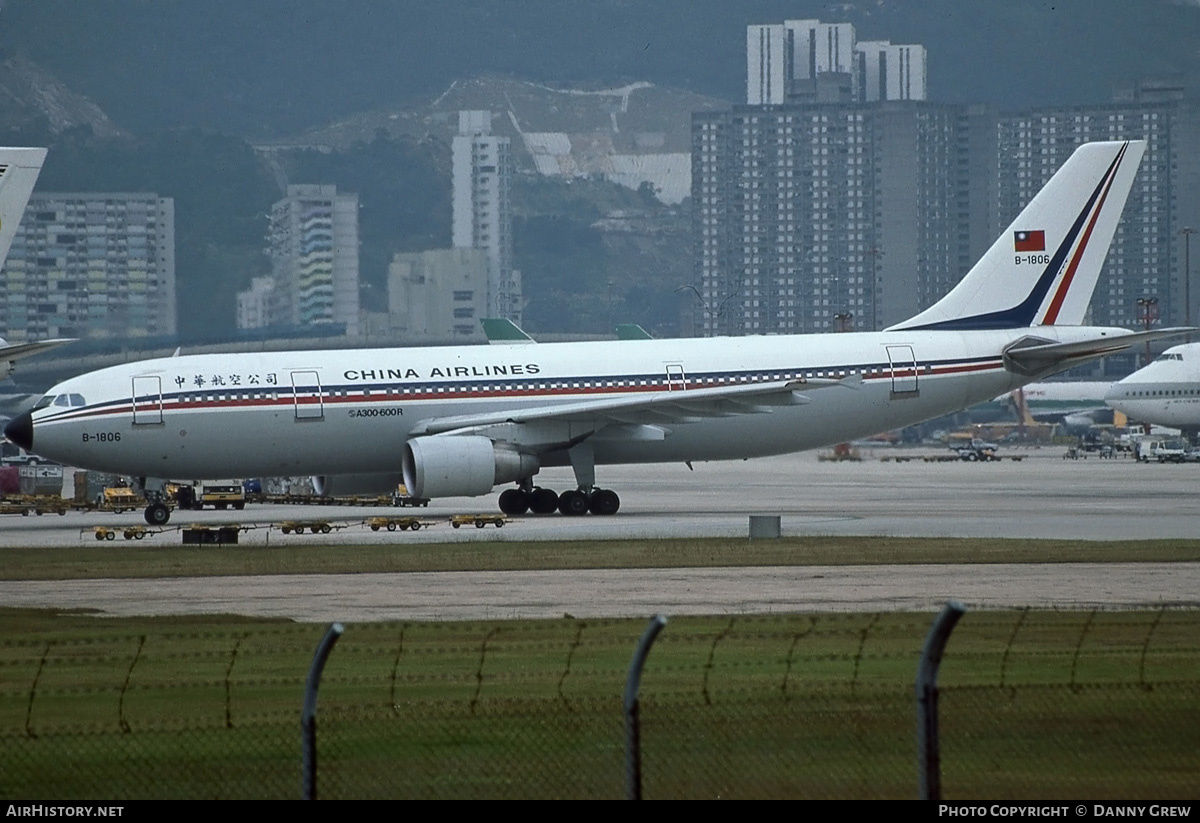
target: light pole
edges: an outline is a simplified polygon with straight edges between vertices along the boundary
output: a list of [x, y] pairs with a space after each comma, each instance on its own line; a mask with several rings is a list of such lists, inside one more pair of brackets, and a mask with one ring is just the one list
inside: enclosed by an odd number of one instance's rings
[[[1145, 297], [1143, 298], [1138, 298], [1136, 302], [1141, 311], [1143, 327], [1145, 331], [1149, 331], [1154, 323], [1158, 318], [1158, 297]], [[1149, 362], [1151, 357], [1150, 348], [1150, 342], [1146, 341], [1146, 359], [1144, 365]]]
[[[1185, 311], [1184, 326], [1191, 326], [1190, 270], [1190, 236], [1197, 231], [1189, 227], [1185, 227], [1178, 232], [1185, 238], [1184, 290], [1185, 289], [1184, 301], [1185, 305]], [[1190, 334], [1185, 337], [1185, 342], [1190, 342]]]

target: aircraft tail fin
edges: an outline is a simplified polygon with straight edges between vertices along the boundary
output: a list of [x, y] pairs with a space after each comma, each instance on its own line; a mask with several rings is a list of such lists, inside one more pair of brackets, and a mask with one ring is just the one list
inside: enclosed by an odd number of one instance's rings
[[1144, 140], [1087, 143], [1078, 148], [962, 280], [935, 305], [887, 330], [930, 329], [991, 329], [1049, 325], [1081, 325], [1146, 145]]
[[505, 318], [481, 318], [480, 321], [489, 344], [532, 344], [537, 342], [512, 321]]
[[646, 340], [653, 339], [652, 335], [638, 324], [632, 323], [625, 323], [616, 325], [615, 330], [617, 340]]
[[0, 148], [0, 266], [4, 262], [46, 156], [47, 148]]

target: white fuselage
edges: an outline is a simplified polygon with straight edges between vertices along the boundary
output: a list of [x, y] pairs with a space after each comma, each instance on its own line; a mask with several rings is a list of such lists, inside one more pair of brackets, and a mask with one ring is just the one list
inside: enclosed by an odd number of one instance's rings
[[1135, 421], [1182, 429], [1200, 429], [1200, 343], [1192, 343], [1169, 348], [1154, 361], [1114, 385], [1106, 397], [1107, 404]]
[[[130, 475], [190, 479], [261, 476], [354, 474], [398, 471], [405, 442], [420, 421], [599, 398], [693, 390], [756, 382], [862, 376], [848, 385], [799, 390], [806, 403], [664, 425], [662, 439], [629, 438], [619, 427], [571, 421], [569, 436], [591, 435], [596, 464], [736, 459], [805, 450], [897, 428], [986, 401], [1033, 380], [1007, 371], [1000, 357], [1005, 346], [1028, 335], [1059, 342], [1089, 339], [1099, 329], [1053, 326], [996, 331], [913, 331], [794, 336], [202, 355], [159, 359], [109, 368], [68, 380], [53, 389], [33, 415], [33, 451], [67, 464]], [[541, 455], [542, 466], [567, 463], [565, 450]]]

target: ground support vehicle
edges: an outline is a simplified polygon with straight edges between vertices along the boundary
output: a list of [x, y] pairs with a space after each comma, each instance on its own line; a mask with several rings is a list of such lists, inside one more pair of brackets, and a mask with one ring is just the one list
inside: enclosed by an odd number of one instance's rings
[[117, 533], [121, 533], [125, 540], [143, 540], [146, 536], [158, 533], [162, 530], [154, 530], [141, 526], [111, 527], [97, 526], [91, 529], [97, 541], [114, 540]]
[[423, 521], [416, 517], [384, 517], [370, 517], [364, 523], [373, 531], [384, 529], [389, 531], [402, 530], [417, 530], [434, 525], [434, 521]]
[[237, 510], [244, 510], [246, 497], [242, 483], [234, 480], [221, 480], [201, 483], [195, 491], [195, 508], [201, 509], [208, 506], [221, 510], [231, 507]]
[[1176, 439], [1162, 440], [1143, 441], [1139, 443], [1137, 454], [1139, 461], [1145, 462], [1155, 461], [1159, 463], [1172, 462], [1179, 463], [1185, 460], [1186, 450], [1184, 441]]
[[391, 497], [391, 505], [399, 507], [428, 507], [430, 500], [427, 498], [420, 498], [407, 496], [399, 493], [394, 493]]
[[457, 529], [464, 525], [474, 524], [475, 527], [481, 529], [490, 524], [494, 525], [498, 528], [503, 527], [509, 521], [503, 514], [497, 514], [483, 513], [481, 514], [474, 514], [454, 515], [449, 518], [452, 527]]
[[26, 517], [32, 512], [38, 516], [49, 513], [56, 513], [64, 516], [71, 504], [61, 498], [45, 495], [17, 495], [0, 498], [0, 514], [20, 514]]
[[106, 487], [96, 499], [96, 508], [105, 511], [110, 511], [117, 514], [142, 508], [146, 501], [135, 490], [127, 485], [121, 485]]
[[312, 534], [328, 534], [334, 530], [347, 528], [350, 524], [341, 524], [323, 520], [312, 520], [310, 521], [284, 521], [277, 526], [283, 534], [302, 534], [307, 531]]
[[974, 439], [968, 443], [954, 447], [960, 459], [968, 461], [996, 461], [1000, 459], [997, 455], [998, 448], [996, 444]]

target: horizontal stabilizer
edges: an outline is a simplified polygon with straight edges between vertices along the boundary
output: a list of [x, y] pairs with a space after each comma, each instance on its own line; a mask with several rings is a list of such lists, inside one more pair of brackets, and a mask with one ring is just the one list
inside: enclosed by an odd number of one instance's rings
[[1063, 343], [1054, 342], [1035, 337], [1025, 337], [1008, 346], [1002, 354], [1006, 368], [1014, 373], [1031, 376], [1044, 376], [1145, 343], [1155, 340], [1182, 336], [1197, 330], [1189, 327], [1179, 327], [1159, 330], [1108, 335], [1086, 341]]

